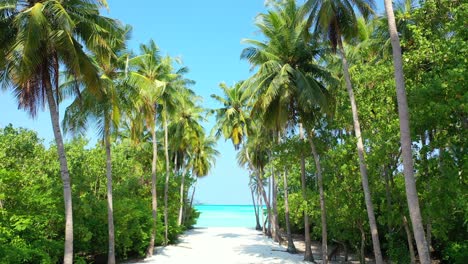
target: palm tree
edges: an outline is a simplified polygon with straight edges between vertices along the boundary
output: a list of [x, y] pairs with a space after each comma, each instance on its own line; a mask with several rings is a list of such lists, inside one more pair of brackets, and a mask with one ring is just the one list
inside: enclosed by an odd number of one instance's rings
[[168, 217], [168, 199], [170, 172], [169, 142], [168, 135], [168, 130], [169, 124], [168, 119], [174, 115], [175, 110], [179, 106], [181, 91], [185, 89], [185, 85], [191, 82], [190, 80], [183, 79], [183, 74], [187, 73], [188, 69], [184, 67], [174, 72], [173, 67], [173, 59], [167, 55], [163, 60], [163, 65], [166, 65], [165, 69], [162, 76], [163, 79], [166, 84], [166, 88], [161, 94], [160, 98], [162, 109], [162, 119], [164, 134], [164, 149], [166, 165], [166, 172], [164, 192], [164, 212], [165, 234], [164, 244], [168, 244], [168, 230], [169, 226]]
[[[252, 90], [255, 98], [252, 112], [257, 113], [266, 125], [278, 134], [288, 126], [294, 127], [297, 123], [298, 111], [303, 108], [314, 106], [326, 106], [328, 94], [322, 82], [331, 82], [331, 75], [319, 66], [314, 60], [321, 52], [314, 47], [314, 43], [309, 41], [307, 29], [307, 22], [304, 18], [305, 10], [297, 7], [295, 1], [286, 1], [282, 4], [274, 5], [274, 11], [270, 11], [266, 14], [260, 15], [257, 21], [257, 25], [268, 40], [263, 43], [255, 40], [244, 40], [253, 46], [245, 49], [240, 57], [248, 59], [253, 67], [258, 66], [258, 71], [246, 81], [246, 87]], [[306, 248], [304, 259], [308, 261], [314, 261], [310, 245], [308, 215], [304, 214], [304, 220], [305, 224]], [[305, 182], [305, 177], [300, 178]], [[305, 170], [302, 175], [305, 176]]]
[[343, 38], [347, 39], [356, 36], [358, 22], [356, 11], [360, 12], [365, 19], [371, 16], [373, 13], [374, 0], [308, 0], [305, 4], [305, 8], [310, 10], [309, 21], [309, 25], [313, 25], [316, 33], [329, 40], [334, 51], [338, 49], [342, 62], [344, 76], [347, 90], [350, 99], [355, 133], [357, 140], [357, 148], [365, 200], [369, 221], [375, 257], [377, 263], [383, 263], [376, 220], [368, 181], [367, 168], [365, 158], [364, 148], [356, 103], [349, 73], [349, 68], [343, 44]]
[[403, 160], [403, 166], [405, 178], [405, 183], [408, 206], [409, 210], [419, 257], [422, 264], [431, 263], [429, 252], [423, 226], [415, 180], [414, 175], [414, 167], [412, 155], [409, 115], [403, 70], [402, 57], [401, 48], [394, 15], [392, 1], [384, 0], [387, 17], [389, 30], [392, 47], [396, 85], [398, 108], [400, 124], [400, 130], [401, 148]]
[[203, 129], [200, 123], [204, 120], [201, 114], [203, 110], [200, 106], [196, 104], [198, 97], [195, 97], [191, 91], [187, 89], [181, 89], [181, 99], [173, 116], [169, 130], [172, 137], [171, 145], [176, 157], [180, 156], [181, 162], [180, 167], [184, 167], [184, 170], [181, 174], [180, 196], [180, 200], [178, 220], [178, 224], [182, 225], [185, 195], [185, 179], [188, 168], [187, 160], [193, 147], [199, 139], [199, 137], [203, 135]]
[[141, 44], [140, 49], [141, 55], [133, 58], [129, 60], [129, 65], [136, 70], [132, 71], [128, 74], [132, 84], [137, 87], [134, 104], [137, 111], [131, 111], [129, 114], [132, 120], [132, 137], [137, 138], [141, 133], [143, 128], [141, 124], [145, 124], [151, 134], [152, 140], [152, 178], [151, 182], [152, 202], [152, 214], [153, 220], [150, 241], [146, 254], [148, 256], [152, 256], [154, 251], [155, 240], [158, 216], [157, 215], [157, 191], [156, 187], [157, 179], [157, 169], [158, 149], [157, 144], [156, 129], [160, 98], [166, 87], [166, 83], [162, 80], [162, 76], [166, 73], [169, 66], [162, 63], [162, 58], [159, 53], [159, 48], [152, 39], [147, 45]]
[[[97, 97], [85, 88], [66, 110], [63, 122], [64, 131], [70, 131], [74, 133], [83, 132], [90, 120], [95, 122], [102, 135], [106, 154], [107, 199], [108, 205], [108, 234], [109, 238], [108, 259], [108, 263], [115, 263], [115, 242], [113, 212], [112, 177], [111, 144], [111, 135], [112, 131], [116, 131], [120, 122], [120, 110], [124, 103], [123, 99], [125, 98], [122, 92], [122, 85], [125, 75], [124, 70], [127, 54], [122, 54], [125, 42], [124, 41], [125, 34], [122, 30], [122, 41], [113, 44], [113, 49], [117, 54], [105, 54], [94, 58], [100, 70], [102, 96]], [[70, 77], [70, 81], [63, 84], [63, 90], [75, 89], [76, 82]]]
[[85, 83], [93, 93], [99, 94], [100, 84], [97, 67], [93, 64], [86, 51], [98, 53], [109, 52], [109, 40], [118, 31], [118, 23], [114, 20], [99, 15], [99, 9], [107, 6], [106, 0], [85, 1], [81, 0], [69, 1], [54, 1], [50, 0], [30, 1], [11, 0], [0, 2], [0, 19], [2, 38], [6, 37], [7, 41], [2, 41], [0, 47], [2, 58], [0, 62], [0, 77], [4, 88], [12, 89], [18, 99], [19, 107], [26, 110], [33, 118], [36, 114], [38, 109], [44, 107], [46, 99], [48, 104], [58, 153], [63, 189], [65, 209], [65, 227], [64, 264], [73, 263], [73, 226], [71, 184], [60, 124], [58, 106], [60, 102], [59, 93], [59, 73], [60, 69], [72, 74], [78, 79]]
[[219, 85], [223, 91], [224, 97], [214, 94], [210, 96], [223, 105], [222, 108], [211, 110], [211, 113], [215, 113], [217, 121], [213, 129], [215, 130], [218, 137], [222, 134], [225, 139], [230, 139], [232, 142], [235, 149], [239, 151], [239, 146], [244, 142], [246, 135], [247, 137], [250, 123], [250, 117], [248, 111], [248, 102], [250, 98], [250, 94], [242, 87], [243, 82], [239, 82], [230, 87], [223, 83]]
[[[254, 199], [258, 196], [259, 192], [259, 188], [263, 188], [263, 185], [262, 187], [258, 186], [258, 182], [257, 178], [253, 175], [254, 172], [249, 169], [249, 187], [251, 192], [252, 204], [253, 204], [256, 221], [256, 230], [262, 230], [262, 227], [260, 223], [260, 213], [262, 209], [260, 203], [257, 203], [258, 199]], [[247, 161], [243, 160], [245, 161], [237, 161], [239, 162], [241, 166], [246, 166], [245, 165]]]

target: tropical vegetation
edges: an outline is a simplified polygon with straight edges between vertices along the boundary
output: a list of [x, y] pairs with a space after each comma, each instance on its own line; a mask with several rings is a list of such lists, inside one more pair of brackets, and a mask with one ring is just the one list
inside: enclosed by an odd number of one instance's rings
[[[374, 0], [266, 0], [266, 12], [258, 15], [254, 23], [261, 35], [258, 39], [244, 39], [245, 48], [239, 55], [251, 65], [251, 76], [231, 85], [220, 83], [220, 93], [211, 96], [220, 106], [209, 110], [202, 106], [203, 100], [191, 89], [195, 82], [187, 78], [188, 69], [179, 58], [163, 55], [155, 41], [150, 40], [134, 52], [127, 47], [132, 28], [99, 12], [108, 5], [106, 0], [37, 0], [33, 1], [5, 0], [0, 3], [0, 81], [2, 89], [15, 94], [18, 106], [33, 117], [46, 106], [50, 114], [55, 142], [46, 145], [34, 131], [9, 125], [0, 129], [0, 263], [114, 263], [128, 258], [151, 256], [157, 246], [176, 242], [178, 235], [194, 225], [198, 216], [193, 204], [197, 178], [206, 176], [215, 164], [217, 139], [230, 140], [237, 153], [237, 164], [247, 169], [257, 228], [278, 243], [286, 243], [288, 253], [297, 253], [292, 234], [302, 234], [305, 244], [304, 261], [327, 263], [342, 254], [344, 261], [356, 256], [363, 264], [370, 258], [377, 263], [468, 263], [468, 216], [467, 177], [468, 146], [467, 29], [468, 4], [458, 0], [404, 0], [396, 3], [384, 0], [385, 12], [376, 10]], [[91, 142], [85, 137], [90, 130], [98, 131], [98, 142]], [[311, 245], [313, 240], [320, 241], [321, 246], [316, 252]], [[68, 102], [62, 119], [59, 108], [64, 101]], [[212, 133], [205, 129], [214, 120]], [[64, 141], [64, 134], [71, 135], [70, 140]]]

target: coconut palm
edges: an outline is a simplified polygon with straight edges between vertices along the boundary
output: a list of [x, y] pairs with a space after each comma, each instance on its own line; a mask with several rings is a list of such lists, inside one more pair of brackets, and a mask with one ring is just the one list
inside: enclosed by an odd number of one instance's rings
[[[63, 122], [64, 131], [83, 132], [89, 122], [95, 123], [102, 136], [106, 154], [107, 199], [108, 205], [108, 234], [109, 238], [108, 259], [108, 263], [115, 263], [115, 242], [113, 212], [112, 178], [111, 151], [111, 133], [117, 130], [120, 122], [120, 110], [124, 103], [124, 98], [122, 86], [124, 75], [124, 71], [126, 55], [118, 57], [110, 53], [109, 56], [100, 56], [95, 59], [99, 67], [101, 75], [101, 83], [102, 95], [98, 97], [94, 95], [86, 88], [81, 92], [80, 96], [76, 98], [66, 110]], [[63, 83], [64, 87], [69, 85], [68, 89], [73, 89], [75, 86], [75, 81]], [[119, 45], [123, 45], [123, 40]]]
[[170, 165], [169, 144], [168, 132], [169, 120], [174, 114], [181, 100], [182, 100], [180, 96], [186, 88], [184, 86], [192, 81], [183, 78], [183, 74], [188, 72], [187, 68], [183, 67], [176, 71], [173, 68], [173, 58], [166, 56], [163, 60], [163, 64], [167, 66], [164, 72], [163, 79], [166, 84], [166, 88], [162, 93], [159, 99], [162, 107], [162, 122], [164, 133], [164, 150], [166, 165], [166, 171], [164, 193], [164, 209], [165, 237], [164, 244], [168, 244], [168, 230], [169, 226], [168, 217], [168, 199], [170, 171], [171, 167]]
[[[310, 41], [307, 30], [307, 22], [304, 18], [305, 13], [304, 9], [297, 7], [295, 1], [286, 1], [282, 4], [276, 4], [274, 10], [260, 16], [257, 20], [257, 26], [266, 37], [266, 42], [261, 42], [254, 40], [244, 40], [253, 47], [245, 48], [241, 57], [248, 59], [252, 66], [258, 66], [258, 71], [246, 81], [246, 87], [251, 90], [254, 96], [253, 110], [265, 124], [269, 128], [274, 129], [275, 133], [280, 134], [287, 126], [294, 127], [297, 123], [299, 110], [306, 107], [315, 106], [326, 106], [328, 94], [324, 86], [324, 82], [331, 82], [332, 78], [328, 72], [320, 67], [314, 60], [321, 52], [315, 47], [315, 43]], [[308, 215], [304, 214], [306, 238], [306, 250], [304, 260], [313, 261], [313, 256], [310, 247], [310, 241]], [[305, 177], [301, 177], [304, 182]]]
[[[185, 195], [185, 179], [188, 168], [187, 162], [189, 153], [192, 149], [192, 148], [203, 134], [203, 130], [201, 123], [204, 119], [202, 115], [203, 110], [200, 106], [196, 104], [197, 99], [187, 88], [180, 91], [182, 97], [174, 114], [169, 129], [171, 136], [171, 145], [174, 152], [175, 160], [180, 159], [179, 166], [184, 168], [181, 174], [180, 197], [180, 204], [178, 220], [178, 224], [182, 225]], [[174, 164], [176, 171], [178, 166]]]
[[110, 52], [110, 39], [117, 34], [119, 27], [115, 20], [103, 17], [99, 13], [99, 9], [107, 6], [106, 0], [84, 1], [80, 0], [68, 1], [57, 1], [47, 0], [31, 1], [9, 0], [0, 2], [1, 38], [7, 41], [1, 41], [0, 78], [4, 88], [13, 90], [18, 100], [19, 107], [26, 110], [33, 118], [39, 109], [43, 107], [47, 101], [51, 118], [59, 158], [64, 197], [65, 211], [65, 230], [64, 263], [73, 263], [73, 229], [72, 202], [70, 178], [59, 120], [58, 106], [60, 102], [59, 91], [59, 74], [60, 70], [67, 72], [79, 79], [94, 93], [98, 94], [100, 89], [98, 70], [88, 56], [87, 51], [97, 53]]
[[403, 70], [401, 48], [394, 15], [392, 1], [384, 0], [393, 53], [394, 66], [399, 117], [400, 123], [400, 132], [401, 146], [403, 161], [403, 167], [405, 178], [405, 183], [408, 206], [409, 210], [420, 261], [425, 264], [431, 262], [428, 248], [423, 226], [415, 180], [414, 175], [414, 168], [411, 145], [412, 145], [410, 132], [409, 115]]
[[217, 136], [223, 135], [226, 140], [230, 138], [236, 150], [239, 150], [240, 145], [243, 143], [248, 133], [250, 118], [248, 111], [248, 102], [250, 98], [250, 94], [242, 86], [242, 82], [238, 82], [231, 87], [227, 86], [224, 82], [219, 85], [223, 91], [224, 97], [214, 94], [210, 96], [223, 105], [222, 108], [211, 110], [211, 112], [216, 114], [216, 119], [217, 121], [214, 127]]
[[310, 11], [308, 22], [313, 27], [315, 33], [330, 41], [332, 49], [339, 52], [341, 58], [346, 86], [348, 93], [350, 99], [355, 133], [357, 140], [357, 149], [359, 160], [363, 188], [365, 196], [365, 202], [367, 210], [371, 232], [375, 258], [377, 263], [383, 263], [376, 220], [368, 181], [367, 168], [365, 157], [364, 149], [356, 102], [349, 72], [349, 67], [343, 43], [343, 39], [349, 39], [357, 35], [358, 27], [358, 19], [356, 13], [358, 12], [366, 19], [373, 15], [374, 0], [307, 0], [304, 7]]
[[166, 88], [166, 83], [162, 80], [170, 66], [163, 63], [159, 48], [152, 39], [147, 45], [143, 44], [140, 47], [141, 55], [134, 57], [129, 60], [129, 66], [135, 70], [128, 73], [131, 84], [136, 87], [134, 98], [134, 103], [136, 111], [132, 111], [128, 114], [132, 120], [131, 131], [132, 129], [132, 136], [135, 140], [142, 132], [144, 124], [151, 134], [152, 142], [152, 178], [151, 182], [152, 202], [152, 228], [149, 245], [146, 254], [148, 256], [152, 256], [154, 251], [157, 222], [157, 210], [158, 206], [157, 201], [157, 188], [156, 190], [157, 174], [158, 144], [156, 134], [157, 119], [159, 111], [159, 101], [161, 96]]

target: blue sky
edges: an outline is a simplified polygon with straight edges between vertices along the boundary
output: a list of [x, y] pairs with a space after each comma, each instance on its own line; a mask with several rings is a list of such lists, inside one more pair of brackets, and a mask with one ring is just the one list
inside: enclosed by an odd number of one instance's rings
[[[239, 59], [240, 54], [245, 45], [241, 44], [241, 38], [258, 38], [254, 24], [254, 19], [256, 15], [264, 10], [263, 0], [142, 0], [124, 1], [108, 0], [110, 9], [102, 13], [117, 19], [133, 27], [132, 37], [128, 44], [130, 48], [138, 52], [139, 43], [147, 43], [149, 39], [154, 39], [164, 53], [174, 56], [180, 56], [184, 64], [191, 70], [187, 77], [197, 82], [193, 89], [204, 98], [204, 107], [211, 108], [218, 106], [209, 95], [221, 92], [217, 85], [221, 82], [225, 82], [230, 85], [249, 76], [249, 66], [246, 62]], [[221, 153], [216, 162], [216, 166], [209, 175], [199, 180], [195, 200], [207, 204], [249, 204], [251, 199], [248, 187], [248, 175], [246, 171], [238, 167], [235, 157], [235, 152], [231, 143], [221, 139], [218, 145], [218, 149]], [[29, 128], [38, 132], [40, 137], [44, 138], [46, 143], [53, 142], [53, 135], [48, 110], [41, 112], [34, 121], [24, 112], [17, 109], [17, 105], [13, 96], [7, 92], [0, 92], [0, 128], [10, 123], [16, 126]], [[95, 131], [90, 131], [87, 137], [96, 138]], [[206, 129], [211, 129], [212, 124], [208, 124]], [[61, 111], [67, 106], [61, 104]]]
[[[140, 43], [147, 43], [149, 39], [153, 39], [160, 47], [163, 52], [173, 56], [180, 56], [190, 71], [187, 77], [197, 82], [193, 89], [204, 98], [204, 106], [208, 108], [219, 107], [209, 95], [221, 92], [217, 85], [221, 82], [225, 82], [230, 85], [237, 81], [249, 78], [249, 66], [246, 62], [239, 59], [240, 54], [245, 45], [241, 44], [242, 38], [261, 38], [254, 25], [255, 16], [265, 10], [263, 0], [140, 0], [127, 1], [108, 0], [110, 8], [108, 12], [104, 10], [104, 15], [113, 17], [133, 27], [132, 37], [128, 44], [130, 48], [137, 51]], [[248, 175], [246, 171], [238, 167], [235, 157], [235, 152], [230, 142], [225, 142], [222, 138], [218, 144], [218, 149], [221, 153], [214, 168], [209, 175], [199, 181], [196, 197], [196, 201], [208, 204], [250, 204], [250, 195], [248, 187]], [[0, 128], [10, 123], [14, 125], [33, 129], [48, 143], [53, 141], [53, 135], [48, 111], [41, 112], [35, 120], [31, 120], [26, 113], [17, 109], [16, 102], [12, 95], [6, 92], [0, 92]], [[91, 138], [96, 138], [95, 132], [91, 131], [87, 135]], [[212, 124], [208, 124], [206, 129], [211, 129]], [[61, 111], [66, 107], [62, 104]], [[382, 6], [379, 0], [378, 7]]]

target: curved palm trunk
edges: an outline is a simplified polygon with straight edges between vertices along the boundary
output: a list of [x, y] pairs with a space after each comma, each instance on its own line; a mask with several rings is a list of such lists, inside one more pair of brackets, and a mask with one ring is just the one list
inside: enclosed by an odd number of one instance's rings
[[[315, 262], [311, 248], [310, 228], [309, 221], [309, 217], [306, 211], [304, 214], [304, 218], [305, 240], [305, 248], [304, 261]], [[305, 165], [305, 159], [303, 154], [301, 153], [300, 167], [301, 169], [301, 179], [302, 195], [304, 200], [306, 200], [306, 186]], [[302, 125], [303, 124], [299, 124], [299, 129], [300, 139], [302, 140], [304, 139], [304, 135]]]
[[284, 186], [284, 193], [285, 213], [285, 217], [287, 236], [288, 245], [287, 248], [287, 252], [295, 254], [297, 251], [294, 244], [292, 237], [290, 225], [289, 209], [288, 190], [287, 171], [285, 168], [283, 176]]
[[411, 146], [411, 141], [409, 121], [409, 114], [404, 80], [402, 60], [400, 43], [396, 27], [392, 3], [392, 1], [384, 0], [388, 23], [393, 53], [397, 97], [399, 117], [400, 127], [400, 134], [403, 162], [403, 170], [405, 177], [405, 185], [408, 205], [416, 243], [421, 264], [426, 264], [431, 262], [423, 225], [414, 175], [414, 169]]
[[169, 183], [170, 169], [170, 165], [168, 147], [168, 131], [167, 114], [167, 110], [165, 110], [164, 115], [164, 146], [166, 162], [166, 176], [165, 180], [164, 197], [164, 212], [165, 234], [165, 239], [164, 244], [167, 245], [168, 243], [168, 195]]
[[157, 182], [157, 161], [158, 157], [157, 152], [157, 140], [155, 127], [156, 125], [156, 118], [157, 114], [155, 112], [154, 119], [154, 125], [150, 128], [152, 137], [152, 148], [153, 152], [152, 165], [152, 179], [151, 183], [152, 201], [152, 215], [153, 219], [152, 224], [152, 229], [150, 239], [150, 243], [147, 250], [146, 255], [148, 257], [152, 256], [154, 251], [155, 240], [157, 225], [158, 216], [157, 215], [157, 210], [158, 206], [157, 201], [157, 190], [156, 186]]
[[59, 159], [61, 176], [62, 180], [65, 210], [65, 234], [64, 257], [64, 264], [72, 264], [73, 260], [73, 228], [72, 205], [71, 183], [64, 146], [62, 135], [59, 123], [59, 114], [57, 105], [53, 93], [52, 87], [50, 83], [50, 78], [45, 81], [46, 85], [46, 93], [53, 130]]
[[110, 130], [109, 125], [109, 120], [105, 117], [105, 138], [106, 164], [107, 190], [108, 219], [108, 235], [109, 239], [108, 244], [108, 264], [115, 264], [115, 242], [114, 229], [113, 208], [113, 196], [112, 189], [113, 191], [112, 182], [112, 172], [111, 147], [109, 131]]
[[345, 80], [348, 93], [350, 99], [354, 125], [355, 135], [357, 139], [357, 148], [363, 189], [365, 197], [365, 201], [370, 227], [375, 259], [377, 264], [383, 263], [382, 252], [381, 254], [380, 244], [376, 220], [368, 181], [367, 166], [365, 161], [363, 141], [362, 139], [357, 107], [349, 73], [349, 69], [345, 54], [340, 35], [338, 38], [338, 43], [341, 55]]
[[309, 141], [314, 159], [317, 171], [317, 176], [319, 191], [320, 202], [321, 212], [322, 237], [322, 263], [328, 263], [328, 258], [327, 237], [327, 230], [326, 213], [325, 200], [323, 186], [323, 182], [322, 171], [319, 156], [313, 141], [314, 133], [315, 132], [311, 131]]

